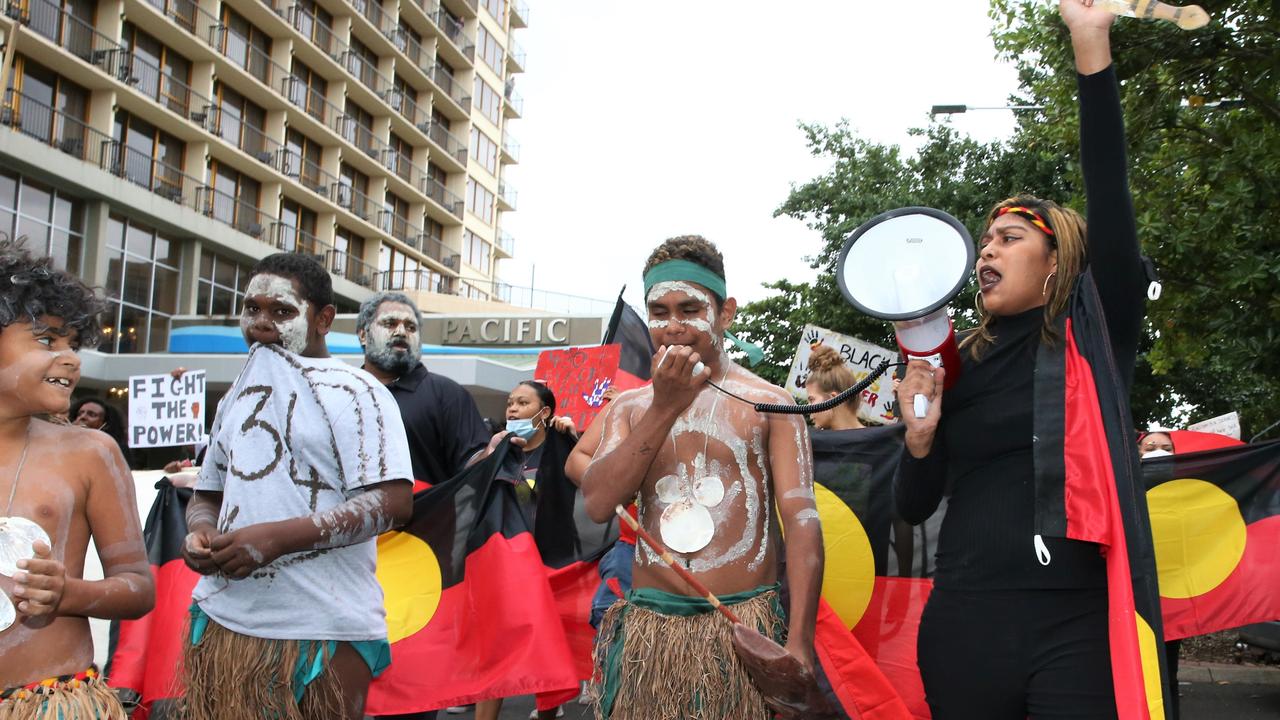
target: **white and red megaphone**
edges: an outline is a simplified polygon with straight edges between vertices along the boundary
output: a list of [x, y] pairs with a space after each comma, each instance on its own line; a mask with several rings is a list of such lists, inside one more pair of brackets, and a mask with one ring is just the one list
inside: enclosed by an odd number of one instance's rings
[[[961, 362], [947, 305], [967, 283], [975, 263], [975, 250], [971, 236], [961, 223], [949, 214], [932, 208], [908, 207], [886, 212], [869, 220], [852, 233], [846, 241], [836, 267], [838, 285], [845, 298], [859, 310], [873, 317], [893, 322], [899, 346], [907, 359], [923, 359], [946, 370], [945, 387], [950, 388], [960, 374]], [[924, 417], [928, 408], [927, 397], [917, 394], [913, 402], [915, 417]]]

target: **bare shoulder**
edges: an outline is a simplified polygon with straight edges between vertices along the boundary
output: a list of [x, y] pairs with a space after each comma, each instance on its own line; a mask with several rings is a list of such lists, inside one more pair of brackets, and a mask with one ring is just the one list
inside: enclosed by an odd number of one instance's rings
[[796, 404], [794, 398], [782, 388], [770, 383], [744, 368], [735, 364], [731, 368], [725, 381], [724, 388], [754, 402], [774, 404], [791, 405]]
[[618, 396], [613, 402], [616, 413], [620, 413], [624, 417], [630, 418], [635, 411], [642, 411], [648, 408], [652, 401], [653, 391], [651, 384], [641, 387], [625, 391]]
[[73, 425], [64, 425], [33, 419], [31, 427], [33, 443], [39, 443], [50, 449], [55, 449], [60, 454], [90, 453], [94, 454], [112, 450], [119, 454], [119, 449], [114, 440], [104, 432]]

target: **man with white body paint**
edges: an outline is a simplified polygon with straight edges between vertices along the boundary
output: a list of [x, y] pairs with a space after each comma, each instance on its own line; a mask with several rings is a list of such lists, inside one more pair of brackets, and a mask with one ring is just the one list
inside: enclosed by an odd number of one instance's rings
[[218, 409], [204, 465], [187, 512], [188, 534], [183, 551], [187, 564], [203, 575], [194, 592], [185, 658], [185, 713], [188, 720], [325, 720], [362, 718], [368, 684], [391, 662], [381, 588], [375, 578], [376, 536], [405, 522], [411, 511], [411, 473], [403, 424], [389, 392], [375, 378], [328, 355], [325, 338], [336, 312], [329, 273], [310, 257], [283, 253], [266, 257], [255, 266], [245, 291], [241, 327], [251, 350], [246, 365]]
[[[735, 316], [737, 302], [726, 294], [722, 257], [712, 244], [698, 236], [669, 239], [653, 252], [644, 271], [650, 331], [655, 347], [652, 386], [623, 393], [606, 411], [600, 444], [581, 481], [588, 514], [598, 522], [609, 518], [617, 505], [636, 500], [641, 524], [746, 623], [781, 641], [785, 634], [787, 650], [812, 669], [814, 625], [822, 575], [823, 548], [813, 489], [812, 462], [806, 425], [799, 415], [764, 415], [708, 385], [709, 380], [751, 402], [790, 403], [789, 395], [732, 362], [722, 351], [722, 337]], [[610, 608], [602, 623], [596, 651], [597, 718], [686, 718], [764, 720], [772, 716], [733, 652], [730, 623], [726, 623], [642, 542], [637, 545], [632, 591]], [[774, 522], [774, 508], [784, 524], [791, 605], [786, 629], [777, 594], [780, 529]]]
[[[0, 692], [0, 717], [16, 720], [91, 718], [123, 720], [126, 713], [93, 665], [93, 647], [88, 618], [132, 619], [149, 612], [154, 603], [154, 586], [142, 540], [132, 478], [116, 443], [104, 432], [43, 421], [37, 416], [65, 413], [80, 375], [79, 348], [97, 346], [101, 333], [98, 317], [104, 303], [75, 277], [53, 268], [49, 257], [34, 259], [7, 240], [0, 241]], [[89, 540], [96, 543], [105, 579], [90, 582], [82, 577]]]

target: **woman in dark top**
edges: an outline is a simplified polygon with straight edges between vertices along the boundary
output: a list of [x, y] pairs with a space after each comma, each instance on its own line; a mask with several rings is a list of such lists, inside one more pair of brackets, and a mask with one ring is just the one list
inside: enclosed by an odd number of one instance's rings
[[[961, 341], [963, 368], [953, 388], [941, 394], [944, 372], [913, 361], [899, 389], [899, 403], [909, 409], [917, 392], [932, 398], [927, 418], [906, 414], [906, 447], [894, 496], [902, 518], [920, 524], [933, 513], [946, 489], [950, 499], [938, 542], [934, 589], [923, 615], [918, 640], [919, 666], [934, 719], [1110, 718], [1118, 716], [1108, 637], [1108, 569], [1096, 543], [1051, 536], [1038, 530], [1038, 470], [1046, 449], [1036, 430], [1042, 408], [1036, 405], [1054, 376], [1037, 363], [1047, 348], [1064, 344], [1064, 316], [1086, 270], [1092, 272], [1110, 342], [1116, 384], [1127, 397], [1144, 313], [1144, 280], [1126, 174], [1125, 143], [1117, 81], [1111, 65], [1109, 30], [1115, 17], [1087, 0], [1060, 0], [1060, 12], [1071, 32], [1079, 85], [1081, 152], [1089, 222], [1052, 202], [1022, 195], [1002, 202], [990, 212], [977, 263], [980, 325]], [[1063, 446], [1072, 443], [1073, 428], [1065, 430]]]

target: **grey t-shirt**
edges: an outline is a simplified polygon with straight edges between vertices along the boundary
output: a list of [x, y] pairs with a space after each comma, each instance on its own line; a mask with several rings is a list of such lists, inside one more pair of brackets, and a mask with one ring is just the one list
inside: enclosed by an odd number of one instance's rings
[[[405, 433], [397, 404], [385, 387], [368, 373], [338, 360], [300, 357], [275, 346], [254, 345], [241, 373], [219, 407], [211, 435], [211, 442], [196, 489], [223, 492], [218, 528], [224, 533], [251, 525], [312, 515], [334, 508], [373, 484], [413, 478]], [[284, 555], [241, 581], [214, 575], [201, 578], [194, 591], [194, 600], [214, 621], [240, 634], [273, 639], [365, 641], [387, 637], [382, 590], [376, 579], [376, 540], [372, 538], [349, 546]]]

